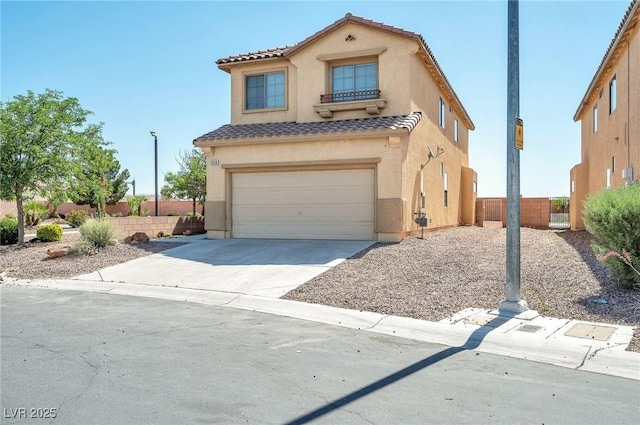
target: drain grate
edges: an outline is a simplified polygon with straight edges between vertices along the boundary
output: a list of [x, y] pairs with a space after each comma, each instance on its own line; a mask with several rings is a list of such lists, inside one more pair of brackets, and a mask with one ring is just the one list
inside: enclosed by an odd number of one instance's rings
[[531, 325], [526, 324], [528, 325], [523, 325], [515, 329], [518, 331], [520, 331], [530, 333], [534, 333], [542, 329], [543, 328], [541, 326]]

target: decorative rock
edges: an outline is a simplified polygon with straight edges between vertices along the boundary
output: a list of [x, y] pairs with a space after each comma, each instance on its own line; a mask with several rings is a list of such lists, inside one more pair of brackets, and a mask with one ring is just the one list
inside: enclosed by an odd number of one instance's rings
[[124, 242], [132, 244], [141, 243], [148, 243], [150, 240], [149, 236], [146, 233], [142, 232], [136, 232], [131, 236], [126, 238]]
[[64, 247], [54, 247], [47, 249], [47, 253], [50, 259], [62, 257], [68, 255], [68, 252], [70, 247], [66, 246], [62, 246]]

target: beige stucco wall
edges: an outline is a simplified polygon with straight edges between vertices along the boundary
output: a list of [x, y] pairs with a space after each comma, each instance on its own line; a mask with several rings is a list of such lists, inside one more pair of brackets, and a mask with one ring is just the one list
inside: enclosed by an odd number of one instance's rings
[[[244, 62], [226, 66], [231, 72], [232, 95], [231, 102], [231, 124], [243, 124], [286, 121], [308, 122], [329, 120], [319, 116], [312, 106], [320, 103], [320, 95], [330, 93], [330, 64], [346, 60], [351, 64], [355, 55], [356, 60], [373, 61], [378, 60], [379, 67], [378, 72], [380, 94], [387, 102], [385, 108], [380, 111], [382, 115], [400, 115], [410, 112], [410, 86], [405, 82], [410, 81], [410, 70], [407, 66], [409, 53], [417, 49], [416, 42], [403, 37], [391, 36], [387, 33], [352, 23], [348, 23], [296, 52], [287, 58], [277, 58], [266, 61], [258, 61], [248, 64]], [[285, 70], [288, 90], [286, 94], [286, 108], [276, 111], [244, 112], [244, 82], [246, 74], [277, 71]], [[347, 119], [372, 117], [364, 109], [336, 113], [332, 119], [342, 120]], [[348, 35], [356, 37], [354, 41], [345, 41]]]
[[[336, 136], [328, 135], [326, 140], [316, 137], [311, 140], [297, 138], [293, 141], [260, 139], [257, 143], [204, 148], [208, 164], [215, 158], [220, 165], [208, 165], [206, 221], [209, 237], [231, 237], [231, 183], [234, 173], [263, 170], [304, 169], [334, 167], [373, 167], [376, 171], [376, 230], [378, 241], [397, 241], [419, 229], [414, 222], [414, 213], [421, 211], [420, 196], [420, 167], [428, 160], [429, 147], [435, 154], [440, 147], [445, 152], [425, 165], [422, 176], [426, 200], [425, 211], [431, 219], [430, 227], [446, 227], [473, 221], [473, 213], [475, 194], [462, 191], [464, 169], [466, 185], [477, 180], [477, 175], [468, 166], [469, 129], [452, 99], [444, 93], [436, 83], [419, 53], [419, 45], [415, 40], [353, 23], [349, 23], [325, 35], [285, 58], [221, 66], [232, 74], [231, 125], [286, 121], [311, 122], [399, 115], [422, 112], [422, 119], [410, 134], [406, 131], [380, 136], [373, 134], [365, 137], [333, 140]], [[357, 60], [378, 60], [378, 85], [386, 106], [375, 116], [363, 109], [334, 112], [331, 118], [321, 117], [313, 106], [320, 104], [320, 95], [330, 92], [330, 66], [341, 61], [353, 62]], [[244, 111], [244, 81], [247, 74], [275, 71], [285, 69], [287, 85], [286, 107], [280, 110], [251, 112]], [[445, 100], [445, 129], [439, 126], [439, 98]], [[448, 206], [444, 205], [444, 172], [448, 177]], [[454, 142], [454, 121], [458, 119], [458, 142]], [[472, 210], [463, 214], [462, 208], [467, 206]]]
[[571, 169], [570, 174], [570, 228], [573, 230], [582, 230], [585, 228], [582, 216], [583, 204], [588, 194], [588, 184], [588, 164], [583, 163], [575, 166]]
[[460, 193], [461, 203], [459, 222], [464, 225], [474, 225], [475, 223], [476, 211], [475, 213], [477, 197], [477, 174], [473, 169], [466, 167], [462, 167], [462, 176]]
[[[580, 117], [581, 123], [581, 164], [573, 168], [570, 175], [576, 194], [572, 193], [571, 216], [572, 228], [583, 228], [581, 202], [589, 195], [606, 188], [607, 178], [607, 169], [611, 169], [610, 187], [617, 187], [627, 183], [622, 177], [622, 169], [632, 166], [634, 180], [640, 180], [640, 31], [636, 28], [627, 43], [623, 40], [620, 45], [621, 50], [609, 70], [602, 75]], [[616, 109], [609, 114], [609, 84], [615, 74], [617, 89]], [[593, 109], [597, 104], [597, 132], [593, 131], [594, 126]]]

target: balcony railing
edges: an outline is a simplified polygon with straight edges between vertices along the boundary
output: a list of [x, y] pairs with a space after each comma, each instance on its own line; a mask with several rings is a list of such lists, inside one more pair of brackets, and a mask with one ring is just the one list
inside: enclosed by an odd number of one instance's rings
[[364, 100], [371, 99], [380, 99], [381, 91], [379, 90], [362, 90], [364, 91], [344, 92], [341, 93], [323, 94], [320, 97], [320, 102], [321, 104], [342, 102]]

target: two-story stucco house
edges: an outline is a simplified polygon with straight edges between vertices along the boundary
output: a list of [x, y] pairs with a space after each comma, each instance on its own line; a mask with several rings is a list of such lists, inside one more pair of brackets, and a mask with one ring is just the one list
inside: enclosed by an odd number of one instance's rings
[[606, 188], [617, 187], [640, 179], [640, 32], [638, 24], [640, 20], [640, 1], [632, 0], [615, 35], [608, 48], [574, 116], [574, 121], [581, 121], [581, 163], [573, 167], [570, 172], [570, 216], [572, 229], [585, 229], [582, 217], [583, 202], [588, 196]]
[[422, 229], [415, 222], [416, 214], [425, 213], [429, 220], [428, 229], [474, 223], [477, 174], [468, 167], [469, 132], [475, 126], [422, 36], [412, 32], [348, 14], [329, 26], [294, 45], [218, 59], [217, 66], [231, 76], [231, 123], [196, 138], [193, 143], [206, 153], [208, 171], [205, 225], [209, 238], [260, 238], [337, 239], [397, 241]]

